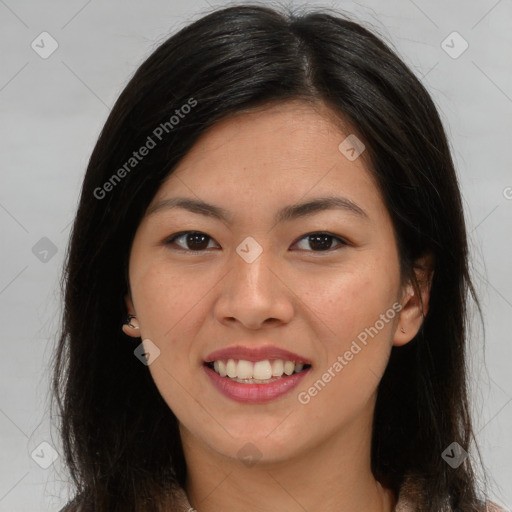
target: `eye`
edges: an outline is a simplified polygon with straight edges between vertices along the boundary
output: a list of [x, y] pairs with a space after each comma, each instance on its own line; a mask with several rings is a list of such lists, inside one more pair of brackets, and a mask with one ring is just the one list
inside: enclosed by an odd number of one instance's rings
[[175, 244], [182, 249], [185, 250], [197, 252], [203, 251], [206, 249], [211, 248], [209, 241], [213, 242], [213, 239], [205, 233], [196, 231], [187, 231], [173, 235], [164, 242], [167, 245]]
[[[319, 232], [317, 233], [312, 233], [308, 234], [303, 237], [297, 242], [293, 245], [297, 245], [300, 250], [311, 250], [306, 246], [309, 245], [314, 252], [328, 251], [333, 249], [333, 242], [338, 242], [338, 246], [345, 246], [349, 244], [340, 237], [329, 233], [323, 232]], [[334, 249], [337, 247], [335, 245]]]
[[[173, 235], [164, 241], [165, 245], [176, 245], [181, 249], [191, 252], [201, 252], [211, 248], [219, 248], [218, 244], [208, 235], [202, 232], [196, 231], [186, 231]], [[292, 245], [302, 250], [317, 252], [324, 252], [332, 250], [340, 246], [345, 246], [349, 243], [340, 237], [326, 232], [318, 232], [316, 233], [310, 233], [304, 236]]]

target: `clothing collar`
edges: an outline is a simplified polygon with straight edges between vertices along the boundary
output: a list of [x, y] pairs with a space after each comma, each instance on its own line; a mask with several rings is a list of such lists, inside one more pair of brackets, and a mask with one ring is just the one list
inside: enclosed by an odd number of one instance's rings
[[[406, 478], [401, 488], [397, 499], [397, 503], [394, 512], [414, 512], [424, 509], [422, 504], [426, 502], [426, 497], [421, 481], [411, 478]], [[185, 492], [182, 488], [176, 489], [175, 499], [176, 507], [176, 512], [197, 512], [191, 506]], [[451, 512], [451, 508], [443, 508], [438, 512]]]

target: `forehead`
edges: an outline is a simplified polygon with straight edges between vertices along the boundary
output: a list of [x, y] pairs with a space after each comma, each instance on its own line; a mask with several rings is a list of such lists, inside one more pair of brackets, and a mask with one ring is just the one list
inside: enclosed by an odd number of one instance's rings
[[373, 207], [383, 207], [379, 191], [368, 165], [365, 153], [356, 158], [347, 158], [346, 140], [355, 137], [347, 123], [343, 123], [323, 104], [314, 105], [298, 101], [290, 101], [238, 114], [217, 123], [202, 135], [164, 183], [155, 197], [154, 202], [166, 197], [186, 193], [206, 201], [225, 204], [225, 199], [229, 198], [228, 207], [247, 207], [258, 203], [276, 209], [280, 206], [319, 195], [342, 194], [355, 202], [362, 201]]

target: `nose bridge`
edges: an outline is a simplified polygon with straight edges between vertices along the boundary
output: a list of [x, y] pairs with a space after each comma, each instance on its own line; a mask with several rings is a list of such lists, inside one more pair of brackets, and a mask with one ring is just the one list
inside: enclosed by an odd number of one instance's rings
[[269, 248], [264, 249], [251, 246], [251, 241], [241, 243], [233, 255], [231, 260], [234, 271], [233, 279], [238, 288], [237, 293], [240, 293], [251, 296], [253, 300], [258, 298], [263, 299], [268, 298], [274, 292], [272, 278], [276, 279], [270, 270], [272, 266], [272, 252]]

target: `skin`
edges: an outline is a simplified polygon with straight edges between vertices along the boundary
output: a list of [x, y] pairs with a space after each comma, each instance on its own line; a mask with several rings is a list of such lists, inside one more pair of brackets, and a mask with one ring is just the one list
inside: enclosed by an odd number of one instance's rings
[[[163, 208], [145, 216], [138, 228], [130, 254], [130, 295], [125, 298], [129, 313], [136, 315], [139, 329], [124, 328], [128, 335], [151, 340], [161, 352], [148, 368], [163, 398], [178, 418], [188, 470], [186, 491], [192, 506], [200, 512], [244, 510], [330, 512], [362, 510], [391, 511], [397, 498], [374, 479], [370, 466], [371, 434], [377, 387], [387, 365], [391, 348], [409, 343], [423, 322], [420, 294], [425, 315], [430, 281], [418, 270], [419, 294], [409, 281], [402, 282], [393, 225], [364, 156], [350, 162], [337, 148], [350, 132], [325, 106], [292, 101], [237, 115], [219, 123], [202, 136], [157, 193], [148, 211], [162, 200], [180, 196], [202, 200], [228, 210], [229, 220], [223, 221], [180, 208]], [[311, 359], [312, 369], [295, 390], [267, 404], [243, 404], [231, 400], [216, 391], [202, 369], [203, 361], [211, 351], [239, 344], [254, 346], [276, 345]], [[305, 405], [299, 402], [297, 394], [311, 387], [364, 330], [374, 323], [397, 302], [403, 307], [333, 379]], [[276, 224], [273, 216], [285, 206], [325, 196], [345, 197], [365, 211], [364, 216], [342, 209], [328, 209]], [[188, 230], [199, 231], [211, 237], [205, 250], [192, 252], [185, 238], [166, 244], [171, 235]], [[249, 235], [264, 249], [256, 260], [249, 264], [237, 254], [236, 247]], [[343, 244], [333, 237], [329, 251], [317, 251], [306, 235], [324, 230], [348, 242]], [[249, 441], [260, 460], [247, 467], [236, 454]], [[429, 266], [427, 258], [417, 263]]]

